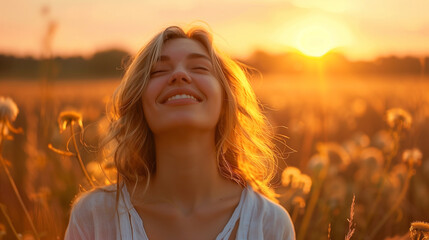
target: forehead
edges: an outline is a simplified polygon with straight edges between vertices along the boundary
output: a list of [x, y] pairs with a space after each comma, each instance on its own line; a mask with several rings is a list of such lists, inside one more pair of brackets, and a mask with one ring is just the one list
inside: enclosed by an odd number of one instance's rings
[[171, 39], [165, 42], [161, 50], [161, 57], [163, 56], [174, 57], [183, 56], [185, 57], [192, 54], [197, 54], [206, 56], [208, 59], [208, 55], [207, 51], [203, 45], [199, 42], [195, 40], [184, 38], [178, 38], [176, 39]]

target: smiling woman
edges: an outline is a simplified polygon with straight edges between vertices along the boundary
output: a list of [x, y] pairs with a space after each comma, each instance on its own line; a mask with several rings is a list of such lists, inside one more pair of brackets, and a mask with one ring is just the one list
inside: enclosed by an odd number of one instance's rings
[[294, 229], [288, 213], [275, 202], [274, 192], [270, 187], [270, 182], [274, 175], [276, 163], [272, 133], [265, 118], [261, 112], [244, 70], [239, 63], [222, 54], [212, 46], [211, 35], [201, 27], [184, 32], [180, 27], [169, 27], [154, 37], [134, 58], [112, 98], [109, 131], [104, 143], [115, 142], [115, 147], [111, 150], [118, 173], [117, 184], [98, 188], [80, 196], [73, 207], [65, 239], [280, 239], [295, 239]]

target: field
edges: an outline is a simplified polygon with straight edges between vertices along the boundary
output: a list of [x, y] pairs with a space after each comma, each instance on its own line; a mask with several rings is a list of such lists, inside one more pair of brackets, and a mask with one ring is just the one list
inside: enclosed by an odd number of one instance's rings
[[[275, 184], [279, 201], [289, 212], [294, 222], [298, 239], [343, 239], [349, 230], [349, 219], [355, 231], [351, 239], [383, 239], [406, 235], [412, 221], [429, 221], [429, 105], [429, 79], [417, 76], [368, 76], [362, 77], [342, 76], [326, 76], [321, 73], [295, 76], [269, 75], [253, 82], [255, 91], [261, 102], [264, 112], [283, 141], [277, 141], [280, 158], [278, 179]], [[58, 155], [48, 148], [48, 144], [65, 151], [67, 144], [73, 152], [69, 131], [59, 132], [57, 117], [63, 110], [73, 110], [82, 113], [85, 131], [84, 140], [89, 146], [96, 146], [105, 126], [105, 103], [118, 83], [118, 79], [94, 80], [82, 80], [61, 81], [42, 86], [41, 81], [17, 80], [0, 80], [0, 96], [11, 97], [19, 107], [19, 114], [13, 126], [23, 128], [23, 134], [13, 134], [13, 140], [5, 141], [1, 154], [8, 163], [8, 167], [42, 239], [62, 238], [67, 224], [71, 202], [77, 193], [89, 187], [75, 158]], [[32, 230], [2, 167], [0, 171], [0, 203], [18, 232], [31, 239]], [[103, 179], [96, 163], [103, 163], [103, 157], [96, 147], [85, 147], [80, 143], [79, 148], [86, 166], [92, 178], [102, 183]], [[4, 224], [7, 234], [4, 239], [13, 239], [14, 235], [4, 214], [0, 214], [0, 224]], [[351, 210], [353, 195], [355, 199], [351, 217]]]

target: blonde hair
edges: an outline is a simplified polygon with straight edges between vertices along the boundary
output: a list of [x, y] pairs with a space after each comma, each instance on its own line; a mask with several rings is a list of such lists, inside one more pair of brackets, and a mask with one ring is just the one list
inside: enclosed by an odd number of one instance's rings
[[182, 28], [175, 26], [171, 26], [159, 33], [144, 47], [135, 56], [128, 67], [119, 86], [114, 93], [108, 109], [110, 124], [104, 143], [115, 141], [116, 143], [112, 150], [114, 160], [118, 173], [118, 187], [121, 180], [135, 182], [141, 177], [146, 180], [146, 187], [156, 167], [153, 135], [145, 119], [142, 103], [142, 95], [150, 77], [150, 72], [153, 65], [159, 58], [164, 43], [170, 39], [185, 38], [194, 40], [202, 44], [208, 53], [213, 65], [215, 77], [220, 81], [225, 95], [221, 116], [216, 128], [216, 133], [215, 137], [218, 166], [221, 175], [243, 186], [249, 184], [257, 191], [275, 201], [275, 193], [269, 185], [276, 173], [277, 161], [274, 151], [275, 147], [272, 141], [274, 134], [261, 110], [255, 95], [248, 80], [246, 67], [217, 50], [213, 47], [212, 36], [207, 30], [199, 27], [193, 28], [186, 32]]

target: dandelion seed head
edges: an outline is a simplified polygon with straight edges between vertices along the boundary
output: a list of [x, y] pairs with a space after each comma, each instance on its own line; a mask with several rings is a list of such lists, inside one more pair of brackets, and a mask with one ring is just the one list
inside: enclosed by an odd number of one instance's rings
[[325, 154], [329, 157], [329, 163], [332, 164], [336, 164], [344, 166], [346, 166], [351, 162], [350, 157], [346, 150], [339, 144], [334, 142], [329, 142], [325, 143], [319, 143], [315, 146], [320, 153]]
[[372, 145], [380, 149], [385, 153], [392, 152], [394, 148], [394, 142], [391, 135], [388, 131], [382, 130], [380, 131], [378, 131], [373, 137], [372, 141]]
[[296, 206], [300, 209], [301, 209], [305, 208], [306, 204], [306, 203], [303, 197], [299, 196], [295, 196], [292, 200], [292, 204]]
[[393, 108], [386, 111], [386, 120], [388, 124], [392, 129], [396, 129], [397, 130], [403, 128], [408, 130], [411, 126], [412, 122], [412, 118], [410, 114], [406, 111], [400, 108]]
[[402, 156], [402, 160], [412, 166], [420, 166], [421, 164], [422, 159], [422, 155], [421, 151], [417, 148], [412, 148], [414, 149], [408, 149], [403, 152]]
[[417, 221], [411, 224], [411, 228], [415, 230], [424, 231], [429, 232], [429, 223], [425, 222]]
[[410, 224], [412, 225], [411, 226], [409, 230], [409, 235], [411, 240], [418, 240], [425, 239], [429, 239], [429, 223], [425, 222], [414, 222]]
[[103, 177], [103, 175], [102, 171], [101, 166], [98, 162], [94, 161], [90, 161], [86, 166], [87, 172], [88, 170], [89, 175], [98, 179]]
[[357, 133], [353, 135], [352, 139], [357, 145], [361, 147], [365, 147], [369, 146], [370, 142], [370, 138], [366, 134], [362, 133]]
[[321, 154], [314, 154], [310, 159], [307, 166], [309, 170], [310, 170], [313, 172], [318, 172], [320, 171], [329, 164], [329, 159], [323, 155]]
[[308, 194], [310, 192], [312, 184], [312, 180], [311, 179], [308, 175], [304, 174], [301, 174], [299, 178], [299, 182], [301, 183], [301, 187], [304, 193], [304, 194]]
[[401, 163], [394, 166], [393, 167], [389, 174], [388, 181], [393, 191], [398, 191], [404, 183], [406, 178], [407, 173], [408, 171], [406, 165], [402, 163]]
[[83, 128], [82, 117], [83, 116], [79, 113], [75, 111], [64, 111], [62, 112], [61, 112], [58, 118], [58, 122], [60, 130], [60, 132], [63, 132], [67, 127], [69, 125], [73, 122], [77, 123], [81, 128]]
[[365, 164], [368, 168], [375, 170], [380, 169], [383, 165], [384, 161], [384, 157], [382, 151], [381, 152], [378, 148], [371, 147], [363, 149], [360, 155], [361, 163]]
[[15, 102], [10, 98], [0, 97], [0, 121], [7, 121], [11, 122], [15, 121], [16, 118], [19, 112], [19, 110]]
[[298, 183], [298, 181], [297, 181], [301, 174], [301, 172], [298, 168], [294, 167], [287, 167], [282, 173], [282, 184], [283, 186], [287, 186], [292, 185], [292, 187], [296, 187], [293, 185]]

